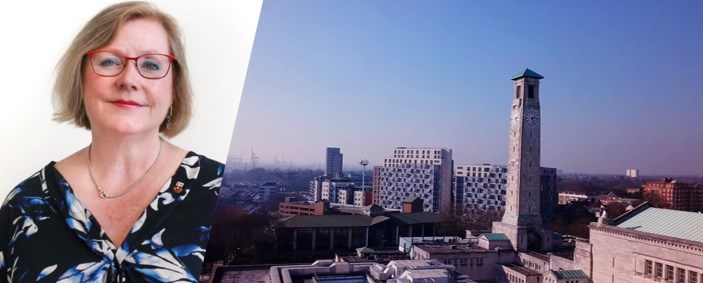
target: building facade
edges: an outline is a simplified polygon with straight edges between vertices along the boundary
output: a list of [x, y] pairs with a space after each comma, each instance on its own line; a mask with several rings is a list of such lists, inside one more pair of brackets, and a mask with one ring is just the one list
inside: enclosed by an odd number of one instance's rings
[[276, 191], [278, 184], [277, 182], [265, 182], [259, 186], [259, 198], [261, 201], [265, 201], [269, 199], [272, 194]]
[[[507, 166], [484, 164], [479, 165], [455, 165], [453, 187], [454, 185], [455, 214], [460, 215], [473, 210], [504, 212], [506, 204], [506, 195], [508, 170]], [[541, 167], [540, 172], [540, 185], [541, 213], [544, 222], [548, 222], [553, 214], [557, 200], [556, 186], [557, 170], [554, 168]]]
[[407, 197], [416, 197], [424, 200], [423, 209], [428, 212], [437, 212], [450, 215], [452, 206], [451, 200], [452, 188], [452, 153], [451, 149], [435, 148], [411, 148], [399, 147], [394, 150], [393, 157], [384, 159], [384, 163], [379, 172], [379, 184], [377, 203], [387, 209], [401, 209], [402, 203]]
[[[503, 216], [502, 221], [493, 223], [493, 233], [504, 233], [508, 238], [516, 251], [537, 250], [550, 250], [552, 246], [552, 233], [543, 226], [541, 198], [543, 197], [541, 190], [541, 171], [540, 162], [541, 142], [540, 99], [539, 84], [542, 76], [533, 71], [527, 69], [514, 77], [514, 90], [510, 123], [506, 199], [506, 206]], [[556, 193], [553, 199], [556, 203]]]
[[490, 211], [495, 211], [500, 212], [504, 211], [507, 179], [507, 167], [498, 165], [483, 164], [481, 165], [455, 165], [454, 174], [455, 212], [458, 216], [473, 210]]
[[703, 189], [699, 186], [677, 181], [669, 178], [666, 178], [659, 181], [648, 182], [643, 186], [642, 190], [645, 197], [652, 200], [652, 198], [656, 199], [655, 203], [658, 207], [679, 210], [697, 212], [703, 210]]
[[635, 178], [639, 177], [640, 173], [640, 170], [638, 169], [627, 169], [626, 172], [626, 176], [631, 178]]
[[340, 148], [328, 147], [326, 150], [326, 157], [325, 176], [330, 178], [341, 177], [343, 173], [343, 155], [341, 152]]
[[590, 244], [592, 248], [591, 262], [593, 271], [590, 275], [594, 282], [669, 282], [698, 283], [703, 282], [703, 224], [703, 214], [698, 213], [656, 208], [644, 203], [631, 211], [615, 219], [610, 223], [602, 221], [590, 225]]

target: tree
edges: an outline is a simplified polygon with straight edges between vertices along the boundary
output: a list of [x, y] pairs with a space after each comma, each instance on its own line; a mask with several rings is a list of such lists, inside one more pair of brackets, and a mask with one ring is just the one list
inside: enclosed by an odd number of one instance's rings
[[650, 204], [655, 207], [660, 208], [670, 209], [671, 205], [665, 201], [665, 199], [656, 191], [648, 191], [644, 193], [644, 200], [646, 201]]

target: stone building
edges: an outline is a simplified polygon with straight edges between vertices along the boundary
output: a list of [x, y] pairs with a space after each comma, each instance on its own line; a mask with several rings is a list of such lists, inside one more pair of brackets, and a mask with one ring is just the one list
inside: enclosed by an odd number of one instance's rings
[[671, 282], [698, 283], [703, 282], [703, 214], [697, 213], [656, 208], [645, 203], [615, 219], [609, 224], [607, 220], [603, 220], [599, 223], [590, 225], [590, 244], [592, 248], [591, 260], [592, 268], [591, 278], [596, 282]]

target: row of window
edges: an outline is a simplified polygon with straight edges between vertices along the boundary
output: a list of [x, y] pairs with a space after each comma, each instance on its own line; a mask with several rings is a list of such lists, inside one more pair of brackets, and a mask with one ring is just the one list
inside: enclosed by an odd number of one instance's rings
[[427, 154], [434, 153], [435, 155], [439, 155], [441, 151], [440, 149], [411, 149], [401, 148], [395, 150], [394, 153], [399, 154], [406, 154], [404, 153], [413, 154]]
[[484, 264], [484, 259], [482, 258], [454, 258], [452, 259], [447, 258], [443, 259], [443, 264], [450, 264], [456, 266], [483, 266]]
[[[476, 172], [496, 172], [505, 173], [507, 172], [507, 168], [503, 167], [479, 167], [467, 166], [465, 171]], [[465, 168], [462, 166], [458, 166], [456, 167], [457, 171], [462, 170]]]
[[668, 282], [683, 283], [699, 283], [703, 280], [700, 273], [682, 268], [650, 260], [645, 260], [644, 269], [644, 276], [651, 277], [659, 279], [663, 279]]
[[405, 188], [411, 188], [430, 189], [432, 184], [423, 184], [412, 182], [401, 182], [397, 181], [395, 182], [381, 182], [381, 190], [395, 190]]
[[399, 158], [397, 159], [386, 159], [384, 163], [385, 166], [389, 166], [401, 164], [407, 164], [405, 165], [416, 164], [422, 164], [427, 165], [438, 164], [442, 163], [440, 159], [405, 159]]

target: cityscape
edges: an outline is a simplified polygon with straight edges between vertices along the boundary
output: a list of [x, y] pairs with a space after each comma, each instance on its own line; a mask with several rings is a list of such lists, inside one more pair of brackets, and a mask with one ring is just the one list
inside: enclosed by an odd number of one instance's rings
[[[703, 56], [682, 42], [703, 44], [703, 37], [689, 26], [703, 23], [682, 5], [662, 5], [656, 9], [625, 5], [585, 4], [556, 8], [540, 3], [515, 9], [506, 4], [455, 3], [441, 8], [413, 2], [403, 9], [382, 3], [355, 6], [316, 2], [293, 6], [269, 1], [263, 7], [206, 258], [204, 282], [676, 282], [703, 283], [703, 147], [703, 131], [695, 122], [695, 103], [702, 102], [693, 85]], [[645, 69], [638, 58], [652, 52], [657, 54]], [[504, 22], [485, 20], [496, 14], [515, 17]], [[638, 45], [664, 36], [670, 40], [642, 47]], [[532, 29], [509, 29], [520, 20]], [[587, 19], [606, 5], [596, 23]], [[466, 45], [468, 38], [482, 38], [481, 44]], [[560, 46], [552, 47], [552, 38], [561, 38]], [[572, 25], [568, 27], [553, 24], [562, 20]], [[579, 46], [577, 57], [570, 46]], [[675, 10], [677, 17], [663, 16]], [[474, 26], [484, 19], [483, 29]], [[428, 35], [431, 43], [418, 39]], [[660, 52], [674, 48], [680, 52]]]

